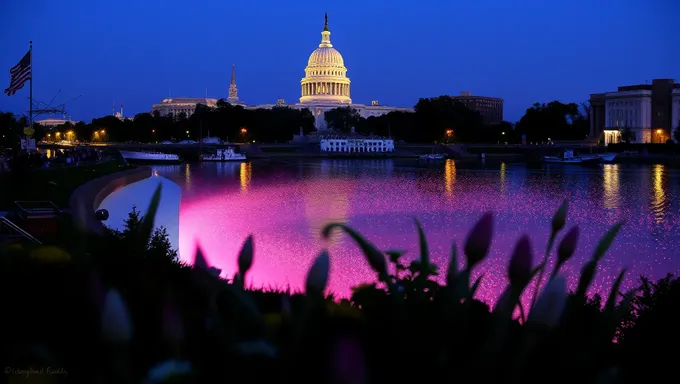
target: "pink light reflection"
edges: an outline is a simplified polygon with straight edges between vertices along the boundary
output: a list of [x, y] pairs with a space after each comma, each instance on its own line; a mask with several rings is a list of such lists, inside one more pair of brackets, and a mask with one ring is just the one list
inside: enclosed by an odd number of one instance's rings
[[[654, 190], [660, 187], [646, 181], [654, 175], [642, 176], [609, 168], [604, 173], [618, 171], [616, 179], [609, 175], [603, 180], [600, 174], [584, 175], [588, 170], [571, 171], [554, 175], [512, 172], [503, 167], [499, 178], [498, 172], [478, 172], [448, 167], [443, 170], [409, 170], [402, 172], [369, 169], [361, 166], [342, 168], [342, 162], [330, 166], [279, 167], [267, 172], [255, 163], [239, 181], [236, 176], [212, 179], [209, 168], [203, 166], [192, 173], [192, 193], [183, 195], [180, 217], [180, 254], [183, 260], [192, 262], [196, 241], [200, 242], [210, 263], [232, 276], [236, 270], [236, 257], [245, 238], [254, 233], [255, 257], [248, 281], [255, 286], [268, 286], [301, 288], [314, 256], [325, 246], [330, 247], [331, 261], [330, 290], [340, 296], [348, 296], [350, 288], [360, 283], [375, 281], [375, 276], [357, 248], [345, 235], [326, 245], [318, 236], [319, 228], [329, 221], [346, 221], [382, 249], [397, 248], [408, 250], [407, 260], [417, 257], [418, 240], [412, 217], [419, 217], [428, 237], [433, 260], [444, 272], [448, 264], [451, 245], [454, 240], [458, 243], [459, 257], [463, 259], [462, 248], [467, 232], [484, 211], [495, 211], [496, 226], [491, 254], [472, 276], [484, 275], [477, 297], [493, 304], [507, 284], [506, 273], [508, 259], [515, 243], [523, 233], [530, 233], [534, 251], [534, 266], [542, 259], [548, 235], [550, 218], [566, 194], [570, 196], [569, 227], [577, 223], [581, 226], [581, 237], [575, 256], [562, 270], [570, 289], [575, 289], [581, 268], [608, 227], [622, 219], [628, 221], [614, 245], [600, 265], [591, 290], [606, 297], [616, 276], [624, 266], [630, 269], [622, 289], [631, 288], [637, 276], [643, 274], [657, 277], [679, 269], [680, 261], [669, 256], [680, 253], [680, 249], [673, 239], [680, 235], [677, 212], [667, 210], [662, 223], [643, 203], [655, 198]], [[667, 198], [678, 195], [678, 190], [665, 185]], [[613, 193], [607, 185], [615, 182], [618, 187]], [[615, 206], [610, 195], [617, 192]], [[533, 284], [526, 291], [533, 294]]]

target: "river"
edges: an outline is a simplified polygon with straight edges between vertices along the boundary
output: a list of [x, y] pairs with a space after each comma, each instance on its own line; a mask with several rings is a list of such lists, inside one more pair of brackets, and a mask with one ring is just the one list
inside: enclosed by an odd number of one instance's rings
[[[584, 261], [588, 260], [599, 239], [611, 225], [623, 220], [625, 225], [598, 270], [592, 292], [606, 294], [621, 268], [629, 269], [623, 287], [632, 287], [640, 274], [655, 278], [680, 271], [680, 170], [658, 165], [625, 165], [611, 164], [589, 167], [559, 165], [531, 168], [523, 164], [496, 164], [464, 166], [451, 160], [439, 165], [421, 166], [411, 160], [336, 160], [259, 161], [246, 163], [204, 163], [154, 167], [159, 175], [176, 183], [182, 189], [178, 223], [173, 224], [167, 214], [159, 220], [179, 233], [175, 241], [183, 260], [191, 261], [197, 244], [201, 246], [210, 262], [230, 277], [235, 272], [237, 254], [246, 236], [253, 233], [255, 241], [255, 260], [248, 279], [253, 286], [301, 288], [313, 257], [324, 247], [328, 247], [331, 255], [330, 289], [340, 296], [347, 296], [352, 286], [374, 280], [374, 275], [350, 238], [338, 235], [326, 244], [318, 235], [325, 222], [345, 221], [383, 249], [397, 248], [409, 251], [405, 257], [412, 259], [418, 254], [418, 240], [413, 218], [420, 219], [428, 238], [433, 260], [445, 271], [453, 241], [457, 242], [460, 252], [468, 230], [485, 211], [494, 211], [496, 224], [491, 254], [477, 272], [485, 274], [477, 296], [482, 300], [494, 301], [507, 283], [506, 276], [507, 263], [514, 244], [524, 232], [531, 236], [536, 264], [543, 255], [548, 237], [551, 217], [565, 197], [570, 200], [568, 228], [577, 223], [582, 230], [575, 257], [562, 269], [573, 289]], [[134, 199], [143, 210], [157, 181], [147, 181], [147, 195], [138, 193], [139, 188], [124, 188], [108, 199], [105, 208], [126, 212]]]

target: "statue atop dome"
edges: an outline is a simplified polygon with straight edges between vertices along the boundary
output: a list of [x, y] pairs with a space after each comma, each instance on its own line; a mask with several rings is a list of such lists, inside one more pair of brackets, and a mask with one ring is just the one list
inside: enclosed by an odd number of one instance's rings
[[325, 18], [324, 16], [325, 22], [323, 31], [329, 31], [328, 24], [328, 16], [326, 12], [325, 14]]

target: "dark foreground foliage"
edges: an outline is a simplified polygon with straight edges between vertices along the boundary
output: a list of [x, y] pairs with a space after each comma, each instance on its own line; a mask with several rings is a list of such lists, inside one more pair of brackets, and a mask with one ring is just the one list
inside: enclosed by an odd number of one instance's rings
[[[532, 382], [607, 383], [657, 382], [674, 369], [668, 357], [678, 341], [677, 323], [680, 282], [671, 276], [654, 283], [643, 278], [641, 292], [618, 293], [624, 273], [620, 274], [603, 304], [598, 297], [587, 299], [585, 295], [595, 272], [621, 226], [616, 225], [604, 235], [591, 260], [583, 267], [577, 291], [568, 295], [559, 270], [575, 251], [579, 229], [571, 228], [557, 245], [557, 267], [549, 272], [543, 268], [566, 221], [566, 203], [555, 216], [545, 257], [535, 267], [528, 237], [521, 237], [512, 253], [507, 273], [511, 282], [493, 309], [472, 298], [481, 280], [470, 281], [471, 272], [487, 255], [493, 233], [493, 215], [485, 214], [471, 231], [462, 249], [467, 267], [458, 270], [458, 247], [454, 244], [444, 286], [432, 280], [441, 270], [430, 262], [428, 245], [420, 225], [415, 221], [420, 235], [420, 258], [406, 265], [399, 250], [381, 251], [344, 224], [330, 224], [323, 229], [322, 237], [341, 229], [359, 245], [376, 274], [376, 282], [356, 287], [350, 300], [334, 301], [324, 295], [329, 273], [329, 253], [321, 251], [309, 271], [304, 295], [248, 289], [243, 285], [254, 257], [254, 239], [248, 237], [238, 257], [238, 273], [233, 279], [223, 280], [198, 249], [193, 267], [179, 264], [163, 230], [151, 231], [160, 195], [160, 188], [144, 218], [134, 209], [124, 230], [99, 237], [81, 234], [80, 242], [71, 249], [7, 247], [0, 258], [0, 299], [5, 310], [0, 321], [1, 358], [9, 378], [21, 379], [21, 373], [52, 369], [51, 382], [114, 383], [309, 383]], [[543, 291], [535, 295], [531, 308], [524, 308], [518, 300], [533, 278], [549, 280]], [[512, 317], [519, 307], [520, 318]]]

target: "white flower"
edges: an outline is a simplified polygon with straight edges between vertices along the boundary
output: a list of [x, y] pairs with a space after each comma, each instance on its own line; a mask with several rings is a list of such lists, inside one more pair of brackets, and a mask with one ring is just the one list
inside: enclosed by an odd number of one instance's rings
[[109, 289], [105, 297], [104, 304], [101, 316], [101, 329], [104, 340], [120, 343], [130, 342], [132, 336], [132, 322], [124, 300], [120, 295], [116, 289]]
[[555, 326], [558, 322], [563, 313], [566, 302], [567, 295], [566, 280], [561, 276], [557, 276], [550, 281], [539, 296], [529, 315], [528, 322], [542, 324], [551, 327]]
[[176, 360], [169, 360], [158, 364], [151, 368], [148, 373], [144, 384], [161, 384], [175, 376], [186, 375], [190, 375], [192, 372], [192, 367], [190, 363], [186, 361]]

